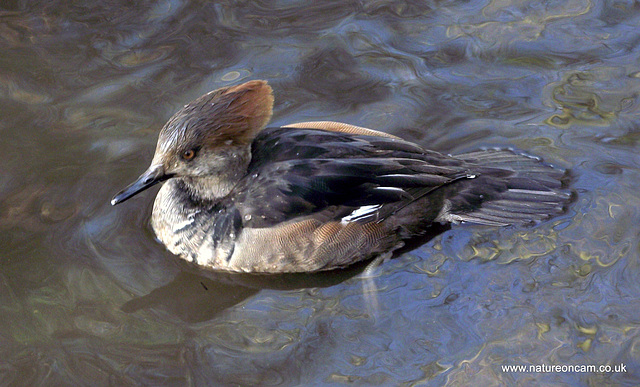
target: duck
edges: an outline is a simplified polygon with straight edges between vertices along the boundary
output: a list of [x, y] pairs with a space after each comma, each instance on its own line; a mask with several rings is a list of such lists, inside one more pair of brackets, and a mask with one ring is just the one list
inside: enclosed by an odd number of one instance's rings
[[151, 225], [157, 237], [171, 253], [205, 268], [222, 271], [252, 273], [279, 273], [312, 272], [344, 268], [357, 262], [390, 256], [409, 240], [424, 234], [431, 225], [467, 223], [498, 227], [535, 224], [564, 212], [572, 195], [566, 188], [567, 171], [547, 164], [540, 159], [508, 149], [481, 149], [455, 155], [439, 153], [385, 132], [339, 122], [315, 121], [269, 127], [274, 102], [273, 91], [266, 80], [252, 80], [241, 84], [216, 89], [187, 104], [170, 118], [160, 131], [154, 156], [148, 169], [136, 180], [113, 197], [111, 205], [119, 204], [154, 185], [163, 182], [153, 204]]

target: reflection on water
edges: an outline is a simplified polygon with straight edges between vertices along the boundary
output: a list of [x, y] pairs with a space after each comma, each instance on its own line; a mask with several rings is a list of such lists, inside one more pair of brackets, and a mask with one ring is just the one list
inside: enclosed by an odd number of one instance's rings
[[[631, 1], [420, 1], [191, 2], [185, 1], [106, 2], [4, 2], [0, 7], [0, 161], [4, 167], [0, 182], [0, 384], [95, 385], [255, 384], [264, 385], [327, 384], [444, 384], [458, 385], [523, 384], [639, 384], [640, 273], [638, 247], [640, 217], [639, 172], [640, 9]], [[571, 170], [577, 199], [566, 214], [533, 228], [504, 229], [464, 226], [445, 231], [419, 248], [386, 263], [367, 276], [359, 274], [363, 267], [311, 276], [243, 276], [204, 272], [182, 264], [155, 241], [148, 224], [153, 191], [113, 209], [109, 204], [110, 196], [142, 171], [150, 159], [160, 125], [183, 104], [209, 90], [249, 79], [269, 79], [276, 93], [275, 124], [318, 119], [338, 120], [387, 131], [444, 152], [456, 153], [480, 147], [514, 147]], [[627, 373], [505, 373], [499, 366], [539, 364], [623, 364]]]

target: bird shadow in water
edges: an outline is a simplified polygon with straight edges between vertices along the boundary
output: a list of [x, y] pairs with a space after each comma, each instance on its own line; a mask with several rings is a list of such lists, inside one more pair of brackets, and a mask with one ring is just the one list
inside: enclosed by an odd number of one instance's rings
[[[366, 270], [366, 275], [372, 278], [365, 278], [363, 292], [368, 300], [375, 292], [375, 284], [371, 275], [377, 263], [370, 261], [360, 262], [342, 269], [309, 273], [260, 274], [235, 273], [203, 269], [180, 259], [179, 264], [182, 269], [170, 283], [155, 289], [146, 295], [134, 298], [122, 305], [121, 310], [127, 313], [133, 313], [143, 309], [156, 308], [164, 310], [186, 322], [195, 323], [210, 320], [223, 311], [238, 304], [264, 289], [281, 290], [293, 290], [307, 288], [324, 288], [334, 286], [358, 275]], [[393, 258], [415, 249], [451, 227], [438, 225], [430, 226], [423, 236], [411, 239], [400, 249], [393, 254]], [[371, 301], [367, 300], [369, 307]]]

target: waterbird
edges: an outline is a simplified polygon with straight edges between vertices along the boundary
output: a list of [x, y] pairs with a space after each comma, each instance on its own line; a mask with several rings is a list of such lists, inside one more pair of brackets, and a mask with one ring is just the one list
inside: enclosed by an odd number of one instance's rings
[[174, 254], [209, 269], [257, 273], [311, 272], [341, 268], [360, 261], [389, 256], [408, 240], [420, 236], [433, 224], [470, 223], [492, 226], [526, 225], [539, 222], [562, 212], [572, 197], [566, 186], [566, 171], [543, 163], [541, 159], [506, 149], [483, 149], [455, 155], [446, 155], [380, 131], [338, 122], [326, 121], [301, 122], [278, 127], [267, 127], [272, 115], [274, 96], [267, 81], [253, 80], [245, 83], [214, 90], [189, 103], [172, 116], [160, 131], [156, 149], [150, 166], [137, 180], [115, 195], [110, 204], [115, 205], [160, 182], [164, 182], [153, 204], [151, 224], [159, 240]]

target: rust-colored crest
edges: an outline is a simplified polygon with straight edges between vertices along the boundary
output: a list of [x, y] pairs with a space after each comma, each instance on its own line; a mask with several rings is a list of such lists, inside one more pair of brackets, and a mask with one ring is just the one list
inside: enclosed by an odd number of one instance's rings
[[163, 128], [160, 133], [159, 145], [164, 149], [169, 149], [176, 144], [180, 143], [187, 144], [194, 142], [211, 146], [236, 144], [241, 145], [249, 144], [255, 136], [269, 121], [272, 114], [273, 100], [272, 89], [265, 80], [254, 80], [239, 85], [217, 89], [204, 95], [188, 104], [171, 118]]
[[228, 125], [221, 125], [216, 135], [222, 137], [227, 137], [237, 142], [248, 143], [252, 140], [256, 133], [264, 127], [269, 121], [272, 115], [272, 109], [274, 100], [271, 88], [266, 81], [260, 80], [254, 80], [243, 84], [231, 87], [224, 91], [220, 96], [220, 101], [224, 104], [228, 104], [226, 109], [220, 113], [220, 120]]

